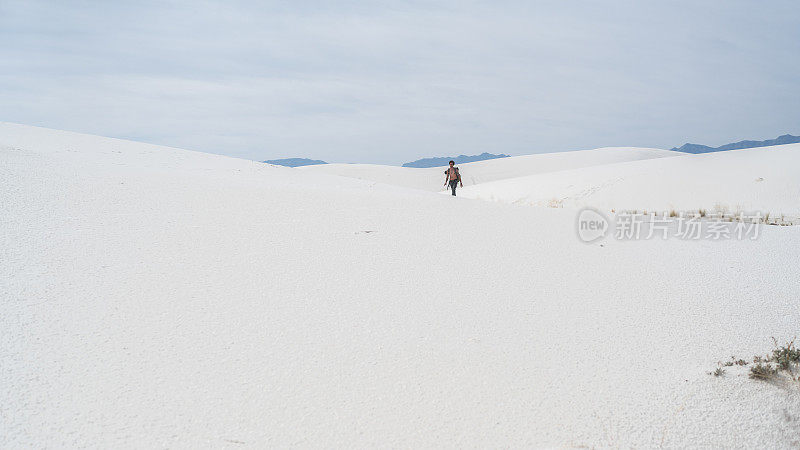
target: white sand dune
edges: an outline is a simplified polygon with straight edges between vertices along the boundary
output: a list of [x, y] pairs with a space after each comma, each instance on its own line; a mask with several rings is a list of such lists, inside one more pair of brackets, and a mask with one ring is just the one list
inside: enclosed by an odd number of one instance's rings
[[[462, 164], [459, 165], [464, 186], [469, 186], [499, 180], [555, 171], [626, 161], [680, 156], [685, 154], [678, 152], [648, 148], [622, 147], [607, 147], [590, 150], [537, 154], [494, 159]], [[323, 165], [304, 166], [297, 169], [311, 172], [329, 174], [430, 191], [443, 191], [444, 173], [445, 167], [423, 168], [414, 168], [367, 164], [327, 164]]]
[[0, 447], [98, 447], [102, 448], [295, 447], [797, 447], [800, 443], [800, 390], [747, 379], [747, 368], [732, 367], [719, 379], [706, 374], [720, 360], [770, 351], [772, 335], [783, 341], [798, 333], [800, 227], [764, 227], [758, 240], [695, 241], [657, 240], [586, 245], [575, 237], [573, 211], [484, 202], [176, 149], [9, 124], [0, 127]]
[[708, 212], [762, 212], [778, 220], [784, 215], [784, 222], [796, 221], [800, 216], [800, 144], [785, 145], [685, 156], [678, 158], [662, 158], [602, 165], [491, 182], [463, 189], [459, 194], [465, 197], [519, 204], [576, 208], [590, 206], [604, 210], [691, 211], [704, 210]]

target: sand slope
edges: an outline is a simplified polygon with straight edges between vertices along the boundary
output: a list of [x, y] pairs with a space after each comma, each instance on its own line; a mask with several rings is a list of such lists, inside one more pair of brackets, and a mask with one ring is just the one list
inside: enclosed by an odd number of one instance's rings
[[[610, 147], [590, 150], [539, 154], [501, 158], [474, 162], [459, 165], [464, 186], [469, 186], [499, 180], [555, 171], [626, 161], [680, 156], [684, 153], [657, 149], [626, 147]], [[364, 164], [328, 164], [324, 165], [306, 166], [297, 169], [316, 173], [323, 173], [430, 191], [442, 191], [443, 187], [445, 167], [425, 168], [417, 168]]]
[[582, 447], [797, 447], [800, 434], [799, 389], [749, 381], [745, 369], [731, 369], [722, 379], [709, 376], [719, 360], [769, 351], [771, 335], [784, 340], [798, 334], [800, 288], [796, 258], [800, 228], [767, 226], [756, 241], [605, 241], [603, 246], [582, 244], [575, 236], [573, 212], [563, 209], [529, 208], [478, 201], [181, 150], [9, 124], [0, 127], [0, 447], [196, 448], [201, 447]]
[[697, 210], [734, 212], [739, 211], [769, 213], [774, 219], [784, 215], [787, 222], [800, 218], [800, 143], [778, 146], [739, 150], [610, 164], [497, 181], [466, 188], [459, 193], [465, 197], [538, 206], [577, 207], [590, 206], [608, 211], [625, 209], [642, 211]]

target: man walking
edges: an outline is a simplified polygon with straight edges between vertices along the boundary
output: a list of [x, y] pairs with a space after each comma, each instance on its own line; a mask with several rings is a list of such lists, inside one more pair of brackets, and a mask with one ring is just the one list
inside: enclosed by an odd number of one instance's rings
[[462, 188], [463, 184], [461, 181], [461, 177], [459, 172], [459, 168], [455, 167], [455, 163], [452, 159], [449, 163], [449, 168], [445, 172], [446, 177], [445, 180], [445, 185], [449, 185], [452, 191], [452, 195], [456, 197], [456, 188], [459, 183]]

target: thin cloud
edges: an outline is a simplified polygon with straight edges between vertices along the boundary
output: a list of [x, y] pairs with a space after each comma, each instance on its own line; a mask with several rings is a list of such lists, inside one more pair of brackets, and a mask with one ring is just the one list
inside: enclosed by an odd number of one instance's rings
[[1, 120], [128, 138], [255, 159], [301, 156], [344, 162], [400, 163], [424, 156], [490, 151], [516, 154], [618, 145], [670, 147], [690, 140], [714, 145], [745, 137], [764, 138], [793, 130], [798, 124], [800, 31], [791, 20], [800, 10], [794, 2], [771, 2], [769, 6], [730, 1], [726, 8], [686, 1], [657, 3], [596, 1], [574, 2], [160, 2], [138, 3], [10, 1], [0, 5], [0, 100], [4, 106]]

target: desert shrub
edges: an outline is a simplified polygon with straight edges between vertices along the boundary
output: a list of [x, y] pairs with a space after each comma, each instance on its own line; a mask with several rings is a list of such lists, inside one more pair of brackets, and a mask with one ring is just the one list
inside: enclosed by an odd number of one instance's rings
[[786, 370], [791, 371], [793, 365], [800, 363], [800, 350], [794, 344], [794, 339], [783, 346], [779, 346], [775, 340], [775, 348], [772, 355], [771, 360], [775, 362], [781, 370]]
[[759, 363], [751, 367], [749, 377], [752, 379], [767, 380], [771, 379], [778, 373], [778, 369], [769, 364], [763, 364]]
[[[795, 338], [784, 345], [778, 345], [777, 339], [773, 338], [774, 348], [771, 354], [765, 356], [755, 355], [752, 360], [749, 373], [751, 379], [761, 380], [782, 381], [786, 378], [795, 382], [800, 382], [800, 377], [796, 371], [800, 366], [800, 349], [795, 344]], [[715, 376], [720, 376], [726, 372], [723, 367], [744, 366], [751, 364], [743, 359], [732, 356], [730, 360], [723, 363], [718, 363], [719, 367], [713, 372], [707, 372]]]

